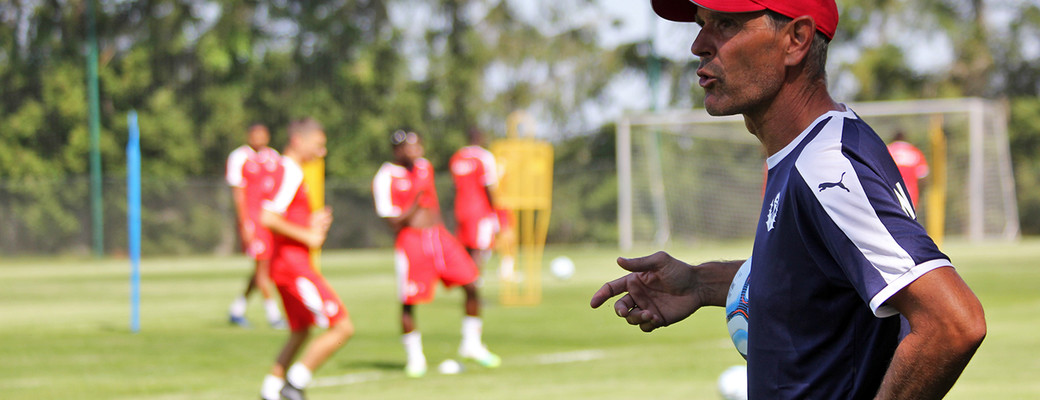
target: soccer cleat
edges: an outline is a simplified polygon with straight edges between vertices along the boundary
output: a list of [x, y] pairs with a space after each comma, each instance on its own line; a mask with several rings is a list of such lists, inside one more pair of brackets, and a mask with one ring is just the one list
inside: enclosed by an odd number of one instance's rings
[[229, 315], [229, 323], [236, 325], [243, 328], [251, 328], [251, 324], [249, 322], [245, 317], [239, 316]]
[[405, 373], [407, 377], [412, 378], [418, 378], [424, 376], [427, 370], [427, 364], [425, 359], [417, 359], [415, 360], [409, 360], [405, 367]]
[[281, 390], [280, 393], [283, 399], [290, 400], [306, 400], [306, 397], [302, 389], [295, 387], [288, 383], [286, 383]]
[[460, 347], [459, 352], [460, 357], [471, 360], [486, 368], [498, 368], [501, 364], [501, 358], [488, 350], [483, 344], [478, 346], [464, 346]]

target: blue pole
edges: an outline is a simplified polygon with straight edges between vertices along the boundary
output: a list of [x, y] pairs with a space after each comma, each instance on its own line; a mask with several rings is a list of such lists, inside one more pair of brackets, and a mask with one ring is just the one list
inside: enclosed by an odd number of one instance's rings
[[141, 235], [141, 185], [140, 144], [137, 112], [132, 110], [128, 113], [129, 136], [126, 149], [127, 159], [128, 235], [128, 250], [131, 263], [130, 284], [130, 299], [131, 307], [130, 326], [131, 332], [136, 333], [140, 331], [140, 277]]

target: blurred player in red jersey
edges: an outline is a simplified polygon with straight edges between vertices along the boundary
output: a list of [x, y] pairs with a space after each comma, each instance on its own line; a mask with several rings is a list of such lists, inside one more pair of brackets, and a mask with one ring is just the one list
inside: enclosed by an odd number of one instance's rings
[[499, 231], [499, 218], [493, 206], [491, 188], [497, 183], [498, 177], [495, 159], [491, 152], [484, 148], [485, 142], [484, 134], [479, 129], [471, 128], [468, 133], [469, 145], [458, 150], [450, 159], [450, 169], [454, 179], [456, 195], [454, 205], [454, 210], [457, 223], [457, 236], [462, 245], [466, 248], [473, 259], [480, 265], [488, 258], [495, 234]]
[[238, 220], [238, 227], [245, 251], [255, 262], [255, 268], [249, 278], [244, 293], [236, 298], [229, 307], [229, 322], [246, 328], [250, 325], [245, 317], [248, 296], [258, 287], [263, 297], [268, 323], [274, 328], [284, 328], [285, 324], [277, 303], [271, 296], [271, 283], [267, 274], [271, 257], [271, 232], [260, 224], [260, 212], [263, 193], [270, 190], [273, 183], [272, 173], [278, 168], [280, 157], [277, 151], [268, 146], [270, 136], [267, 127], [261, 124], [252, 124], [247, 131], [247, 144], [240, 146], [230, 153], [227, 161], [226, 180], [231, 187]]
[[[261, 386], [261, 398], [276, 400], [279, 396], [293, 400], [304, 398], [303, 391], [310, 383], [313, 371], [318, 368], [353, 335], [354, 329], [346, 308], [322, 276], [314, 270], [311, 262], [310, 248], [319, 248], [323, 244], [332, 221], [331, 210], [327, 208], [312, 212], [308, 200], [308, 190], [303, 181], [303, 171], [300, 166], [307, 162], [324, 156], [326, 152], [326, 136], [321, 125], [312, 119], [303, 119], [289, 124], [289, 142], [275, 177], [274, 189], [265, 196], [261, 220], [273, 233], [273, 247], [270, 275], [281, 296], [290, 328], [289, 337]], [[312, 325], [328, 329], [312, 341], [298, 361], [289, 366], [307, 339]]]
[[923, 154], [917, 147], [906, 141], [906, 136], [901, 130], [894, 135], [893, 140], [887, 147], [900, 172], [913, 205], [916, 207], [918, 203], [919, 191], [918, 180], [926, 177], [929, 173], [929, 167]]
[[420, 333], [417, 329], [413, 310], [415, 305], [432, 301], [438, 279], [448, 287], [461, 286], [465, 292], [465, 312], [459, 356], [473, 360], [486, 367], [496, 368], [502, 362], [498, 356], [488, 351], [481, 338], [482, 322], [479, 316], [480, 303], [475, 282], [480, 274], [478, 268], [464, 248], [444, 227], [434, 183], [434, 171], [429, 161], [422, 157], [424, 150], [417, 133], [398, 130], [391, 135], [394, 161], [384, 163], [373, 180], [373, 192], [377, 214], [386, 219], [396, 234], [395, 257], [399, 297], [402, 304], [402, 340], [407, 354], [406, 375], [416, 377], [424, 375], [427, 368]]

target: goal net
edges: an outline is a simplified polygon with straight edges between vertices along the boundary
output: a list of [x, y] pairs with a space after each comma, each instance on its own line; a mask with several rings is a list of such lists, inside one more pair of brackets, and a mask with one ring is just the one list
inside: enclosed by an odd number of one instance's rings
[[[619, 246], [627, 250], [636, 244], [663, 246], [673, 243], [752, 238], [759, 214], [765, 174], [765, 156], [758, 140], [748, 132], [741, 116], [711, 117], [703, 109], [625, 116], [617, 123], [618, 209]], [[930, 175], [920, 181], [921, 195], [916, 208], [918, 219], [939, 242], [944, 237], [963, 238], [974, 241], [993, 239], [1013, 240], [1019, 237], [1018, 215], [1007, 136], [1007, 112], [1005, 104], [977, 98], [857, 103], [849, 104], [887, 143], [899, 130], [924, 153], [931, 167]]]

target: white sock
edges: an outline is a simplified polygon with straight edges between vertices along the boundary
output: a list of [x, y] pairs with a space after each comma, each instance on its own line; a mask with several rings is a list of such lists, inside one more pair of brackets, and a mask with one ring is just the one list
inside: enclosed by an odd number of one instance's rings
[[269, 374], [264, 377], [261, 389], [261, 397], [266, 400], [281, 400], [280, 391], [285, 383], [284, 379]]
[[312, 377], [312, 372], [305, 366], [298, 361], [291, 366], [286, 375], [286, 381], [293, 386], [300, 389], [303, 389], [307, 387], [311, 381]]
[[276, 301], [272, 299], [265, 299], [265, 306], [268, 322], [277, 322], [282, 318], [280, 309]]
[[425, 359], [423, 352], [422, 341], [420, 332], [416, 330], [402, 335], [402, 342], [405, 348], [407, 357], [409, 361], [413, 360]]
[[232, 302], [229, 308], [229, 314], [236, 317], [242, 317], [245, 315], [247, 307], [247, 299], [243, 296], [240, 295]]
[[515, 259], [511, 256], [502, 256], [501, 259], [500, 269], [499, 273], [501, 278], [505, 280], [512, 280], [515, 276]]
[[482, 346], [482, 321], [480, 317], [469, 316], [465, 316], [462, 322], [462, 345], [467, 347], [470, 346]]

